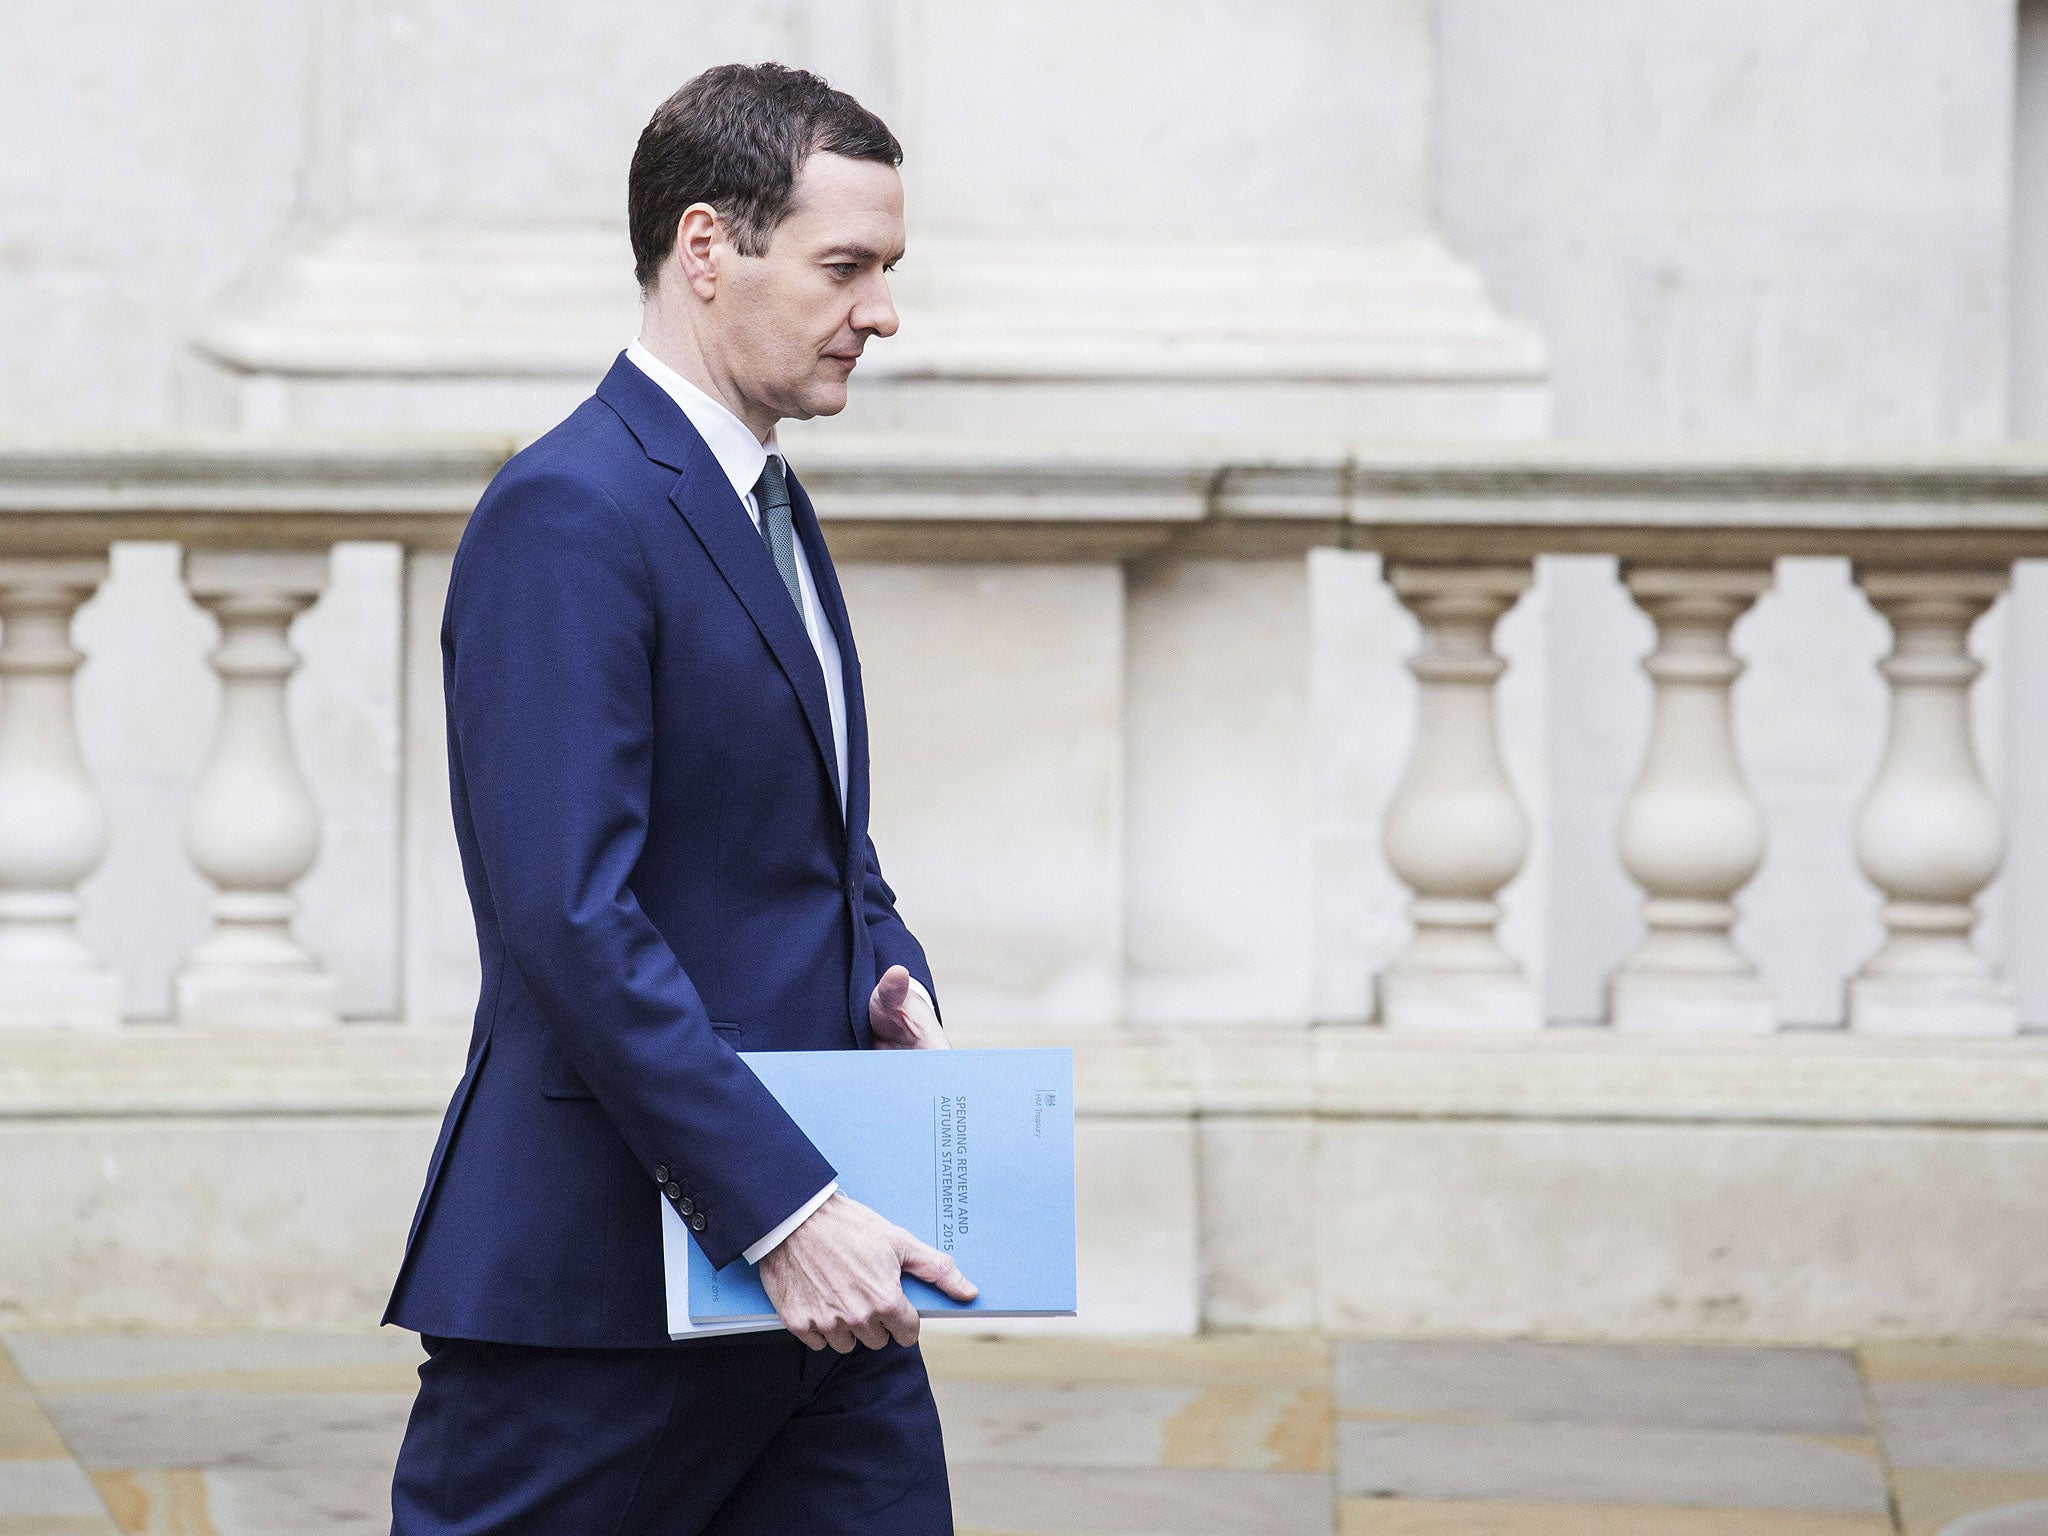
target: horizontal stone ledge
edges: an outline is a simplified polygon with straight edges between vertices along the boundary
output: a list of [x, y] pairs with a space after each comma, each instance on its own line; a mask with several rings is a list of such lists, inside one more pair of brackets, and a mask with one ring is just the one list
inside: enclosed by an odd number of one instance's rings
[[[913, 260], [893, 281], [903, 332], [865, 355], [854, 390], [867, 395], [896, 381], [1049, 382], [1069, 387], [1107, 380], [1266, 383], [1284, 379], [1383, 387], [1416, 381], [1466, 388], [1500, 380], [1539, 386], [1547, 373], [1542, 338], [1495, 308], [1477, 271], [1431, 235], [1282, 243], [1127, 237], [1024, 240], [920, 231]], [[226, 295], [198, 330], [197, 347], [229, 369], [290, 379], [592, 381], [607, 368], [639, 315], [639, 298], [621, 262], [627, 234], [618, 224], [476, 229], [353, 220], [292, 241]]]
[[[1704, 444], [1638, 440], [1487, 440], [1398, 443], [1322, 438], [987, 434], [845, 431], [827, 422], [785, 423], [783, 433], [807, 478], [854, 485], [888, 483], [977, 497], [990, 486], [1053, 488], [1093, 483], [1109, 491], [1157, 496], [1162, 488], [1220, 497], [1248, 511], [1302, 505], [1336, 516], [1347, 502], [1412, 501], [1652, 500], [1691, 503], [2006, 503], [2048, 508], [2048, 443], [1925, 444]], [[0, 508], [32, 507], [58, 497], [64, 505], [175, 508], [224, 496], [233, 504], [289, 487], [310, 503], [352, 504], [362, 488], [475, 484], [487, 479], [520, 443], [505, 434], [424, 430], [291, 430], [194, 429], [145, 432], [0, 432]]]
[[[1277, 558], [1320, 546], [1374, 549], [1405, 559], [1495, 559], [1574, 551], [1714, 564], [1785, 554], [1833, 554], [1922, 566], [1977, 563], [2048, 554], [2048, 447], [2037, 445], [1767, 448], [1564, 442], [1388, 444], [1146, 439], [936, 438], [791, 429], [788, 440], [843, 560], [1116, 561], [1163, 553], [1224, 558]], [[166, 539], [197, 546], [315, 547], [342, 540], [389, 540], [424, 547], [452, 547], [483, 486], [516, 445], [508, 438], [459, 434], [293, 433], [0, 437], [0, 553], [94, 553], [113, 540]]]
[[1112, 1030], [1049, 1037], [1042, 1032], [955, 1030], [955, 1040], [972, 1045], [1068, 1044], [1076, 1049], [1077, 1101], [1084, 1112], [1133, 1115], [1292, 1116], [1338, 1119], [1463, 1119], [1957, 1126], [2048, 1126], [2048, 1035], [1998, 1041], [1854, 1037], [1842, 1031], [1796, 1031], [1761, 1037], [1633, 1036], [1602, 1027], [1556, 1027], [1532, 1034], [1400, 1035], [1369, 1025], [1307, 1028]]
[[138, 1023], [107, 1031], [17, 1029], [0, 1032], [0, 1118], [440, 1113], [463, 1069], [469, 1037], [468, 1029], [363, 1022], [310, 1028], [187, 1028], [165, 1023]]
[[452, 433], [190, 431], [153, 433], [0, 435], [0, 554], [101, 553], [113, 541], [159, 540], [199, 547], [323, 548], [347, 540], [388, 541], [424, 547], [451, 547], [490, 479], [518, 446], [509, 436]]
[[[1340, 1119], [1467, 1119], [1847, 1126], [2048, 1127], [2048, 1035], [1989, 1041], [1871, 1038], [1830, 1031], [1743, 1038], [1632, 1036], [1601, 1028], [1555, 1028], [1531, 1035], [1400, 1036], [1370, 1026], [1058, 1031], [955, 1028], [961, 1046], [1066, 1045], [1075, 1050], [1078, 1110], [1094, 1117], [1286, 1116]], [[201, 1030], [143, 1023], [104, 1033], [22, 1030], [0, 1035], [0, 1118], [438, 1115], [463, 1067], [466, 1029], [363, 1022], [306, 1030]]]

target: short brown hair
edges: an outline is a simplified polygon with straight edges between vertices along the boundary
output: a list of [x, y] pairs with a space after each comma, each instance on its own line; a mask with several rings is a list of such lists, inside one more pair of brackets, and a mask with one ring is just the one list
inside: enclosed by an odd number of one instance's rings
[[692, 78], [658, 108], [640, 136], [631, 163], [628, 182], [629, 231], [639, 284], [646, 290], [673, 249], [682, 213], [698, 201], [711, 205], [725, 221], [741, 254], [763, 255], [777, 226], [791, 209], [797, 175], [808, 156], [820, 152], [901, 165], [902, 146], [879, 117], [814, 73], [774, 63], [718, 65]]

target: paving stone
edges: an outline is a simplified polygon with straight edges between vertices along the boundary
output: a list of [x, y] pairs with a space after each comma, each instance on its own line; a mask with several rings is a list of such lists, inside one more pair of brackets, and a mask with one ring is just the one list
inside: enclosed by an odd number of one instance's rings
[[964, 1465], [951, 1471], [954, 1515], [962, 1527], [1017, 1536], [1328, 1536], [1334, 1519], [1330, 1480], [1319, 1474], [1039, 1467], [985, 1463]]
[[1871, 1513], [1888, 1509], [1882, 1470], [1874, 1456], [1811, 1439], [1736, 1431], [1694, 1431], [1557, 1424], [1465, 1424], [1385, 1421], [1340, 1421], [1337, 1427], [1339, 1488], [1346, 1495], [1754, 1508]]
[[2048, 1473], [2048, 1387], [2009, 1387], [1922, 1381], [1877, 1383], [1870, 1389], [1886, 1459], [1895, 1467]]
[[75, 1463], [62, 1457], [0, 1461], [0, 1516], [83, 1515], [105, 1516], [105, 1509], [92, 1483]]
[[1345, 1340], [1336, 1346], [1337, 1407], [1397, 1414], [1693, 1429], [1743, 1429], [1822, 1434], [1854, 1434], [1868, 1431], [1863, 1387], [1849, 1352], [1833, 1350], [1527, 1343], [1418, 1343]]
[[220, 1536], [211, 1519], [208, 1494], [202, 1470], [191, 1468], [101, 1469], [90, 1476], [120, 1530], [133, 1536]]
[[68, 1458], [69, 1451], [37, 1401], [25, 1392], [0, 1389], [0, 1460]]
[[1521, 1502], [1345, 1499], [1340, 1510], [1339, 1536], [1893, 1536], [1894, 1528], [1887, 1516], [1762, 1510], [1737, 1510], [1635, 1505], [1536, 1504]]
[[79, 1461], [88, 1468], [255, 1466], [313, 1467], [326, 1463], [394, 1462], [411, 1404], [409, 1396], [360, 1394], [156, 1393], [141, 1395], [84, 1394], [47, 1398], [45, 1405]]
[[1978, 1512], [1964, 1517], [1948, 1527], [1942, 1536], [2044, 1536], [2048, 1531], [2048, 1501], [2031, 1501]]
[[412, 1391], [416, 1386], [416, 1367], [425, 1356], [415, 1336], [395, 1329], [373, 1334], [236, 1334], [232, 1335], [10, 1334], [4, 1338], [22, 1373], [39, 1393], [118, 1390], [344, 1390]]
[[1855, 1353], [1862, 1373], [1868, 1382], [1914, 1381], [1968, 1383], [1991, 1386], [2048, 1386], [2048, 1345], [1999, 1342], [1952, 1344], [1910, 1343], [1860, 1346]]
[[1241, 1384], [1208, 1387], [1143, 1387], [1074, 1383], [937, 1380], [933, 1381], [950, 1460], [1112, 1467], [1175, 1467], [1272, 1471], [1327, 1471], [1330, 1464], [1330, 1404], [1323, 1390]]
[[381, 1536], [389, 1531], [392, 1517], [390, 1497], [391, 1462], [342, 1462], [316, 1467], [233, 1467], [208, 1469], [206, 1475], [212, 1519], [219, 1536]]
[[920, 1339], [928, 1370], [935, 1380], [1005, 1380], [1165, 1386], [1207, 1386], [1234, 1383], [1315, 1388], [1327, 1386], [1330, 1373], [1329, 1344], [1320, 1338], [1217, 1336], [1180, 1340], [1114, 1340], [1037, 1337], [964, 1336], [933, 1329]]
[[1329, 1393], [1321, 1389], [1277, 1390], [1232, 1384], [1207, 1389], [1165, 1425], [1164, 1465], [1171, 1467], [1214, 1468], [1328, 1473], [1333, 1466], [1333, 1407]]
[[[1337, 1427], [1346, 1536], [1874, 1536], [1887, 1529], [1881, 1467], [1866, 1446], [1861, 1387], [1841, 1352], [1627, 1346], [1378, 1344], [1347, 1340], [1334, 1351], [1337, 1387], [1351, 1416]], [[408, 1334], [164, 1337], [12, 1335], [0, 1357], [0, 1536], [107, 1536], [116, 1529], [99, 1497], [122, 1501], [122, 1529], [160, 1536], [345, 1536], [388, 1529], [389, 1471], [409, 1412], [418, 1345]], [[962, 1536], [1328, 1536], [1335, 1512], [1330, 1459], [1332, 1351], [1315, 1338], [1122, 1343], [1052, 1339], [951, 1339], [927, 1346], [948, 1436]], [[2048, 1498], [2048, 1388], [2042, 1351], [2000, 1345], [1863, 1350], [1897, 1484], [1905, 1536], [1940, 1536], [1958, 1521], [2008, 1510], [2010, 1520], [1953, 1536], [2018, 1536]], [[68, 1440], [101, 1486], [60, 1453]], [[164, 1524], [180, 1489], [179, 1521]]]
[[934, 1380], [933, 1390], [939, 1409], [949, 1463], [994, 1462], [1105, 1467], [1157, 1467], [1163, 1465], [1167, 1423], [1202, 1395], [1197, 1388], [1116, 1386], [1087, 1383], [1006, 1382]]
[[2048, 1474], [1893, 1468], [1892, 1480], [1903, 1536], [1939, 1536], [1955, 1522], [1972, 1513], [2010, 1505], [2048, 1499]]

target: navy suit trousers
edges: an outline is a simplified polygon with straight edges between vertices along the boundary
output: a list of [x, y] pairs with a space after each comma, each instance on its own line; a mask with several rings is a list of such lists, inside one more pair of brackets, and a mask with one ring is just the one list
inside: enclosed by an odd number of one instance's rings
[[576, 1349], [431, 1338], [393, 1483], [393, 1536], [948, 1536], [954, 1530], [940, 1426], [921, 1354], [915, 1346], [816, 1352], [777, 1330], [649, 1349]]

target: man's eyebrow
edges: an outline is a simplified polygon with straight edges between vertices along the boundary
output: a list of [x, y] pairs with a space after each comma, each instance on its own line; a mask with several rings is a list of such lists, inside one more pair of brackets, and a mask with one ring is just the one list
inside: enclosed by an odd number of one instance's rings
[[828, 249], [820, 255], [819, 260], [884, 261], [881, 253], [870, 247], [858, 244], [843, 244]]

